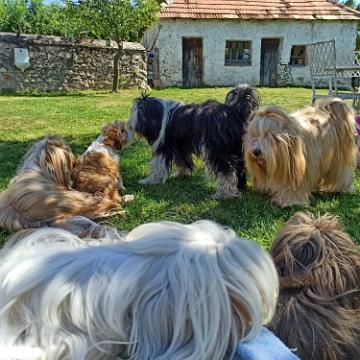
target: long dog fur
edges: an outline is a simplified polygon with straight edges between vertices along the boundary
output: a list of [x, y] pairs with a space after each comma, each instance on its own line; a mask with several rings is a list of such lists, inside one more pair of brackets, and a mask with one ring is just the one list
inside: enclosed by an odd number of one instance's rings
[[308, 205], [310, 194], [315, 191], [334, 192], [352, 192], [355, 167], [356, 163], [356, 148], [354, 138], [354, 115], [352, 109], [344, 102], [338, 99], [330, 99], [290, 115], [278, 107], [271, 107], [255, 112], [252, 119], [248, 124], [244, 142], [244, 148], [246, 164], [252, 179], [255, 190], [269, 195], [276, 204], [285, 207], [297, 204]]
[[135, 100], [127, 126], [130, 139], [134, 133], [145, 138], [152, 147], [153, 155], [150, 165], [150, 175], [139, 182], [146, 184], [163, 183], [171, 172], [171, 168], [174, 163], [177, 170], [176, 176], [186, 176], [191, 174], [194, 168], [193, 155], [201, 157], [204, 161], [208, 173], [215, 176], [218, 181], [218, 187], [215, 198], [230, 198], [236, 196], [246, 185], [246, 174], [243, 155], [242, 142], [245, 125], [250, 116], [251, 112], [258, 108], [260, 101], [259, 95], [255, 89], [247, 85], [240, 85], [226, 95], [225, 104], [210, 100], [203, 103], [184, 104], [171, 100], [164, 100], [148, 97], [143, 97]]
[[133, 195], [120, 196], [119, 190], [123, 191], [124, 187], [120, 169], [118, 152], [127, 144], [127, 133], [125, 129], [125, 123], [116, 120], [111, 123], [105, 124], [102, 129], [101, 134], [76, 161], [72, 173], [73, 186], [76, 190], [86, 192], [93, 194], [99, 194], [110, 199], [114, 202], [114, 207], [119, 206], [124, 203], [133, 200]]
[[139, 226], [122, 239], [115, 230], [109, 229], [102, 233], [101, 240], [81, 239], [63, 230], [50, 228], [37, 230], [5, 248], [1, 254], [0, 273], [0, 347], [24, 346], [43, 350], [43, 360], [77, 359], [108, 360], [117, 359], [156, 360], [180, 359], [197, 360], [221, 360], [234, 355], [238, 342], [250, 340], [257, 336], [262, 326], [271, 320], [276, 304], [278, 289], [278, 281], [276, 271], [270, 256], [254, 242], [237, 238], [234, 232], [209, 221], [202, 221], [188, 225], [166, 222], [146, 224]]
[[280, 279], [280, 294], [276, 312], [270, 327], [281, 340], [291, 348], [297, 349], [297, 353], [301, 359], [314, 360], [349, 360], [360, 359], [360, 252], [336, 219], [328, 215], [317, 217], [303, 213], [297, 213], [287, 222], [276, 238], [271, 251]]
[[22, 164], [18, 169], [16, 177], [12, 179], [7, 189], [0, 194], [0, 227], [13, 231], [29, 228], [37, 228], [56, 224], [60, 225], [75, 216], [80, 215], [93, 219], [108, 215], [110, 210], [115, 207], [114, 203], [108, 199], [71, 189], [71, 174], [75, 158], [69, 147], [65, 144], [64, 140], [58, 137], [48, 137], [33, 144], [26, 154]]

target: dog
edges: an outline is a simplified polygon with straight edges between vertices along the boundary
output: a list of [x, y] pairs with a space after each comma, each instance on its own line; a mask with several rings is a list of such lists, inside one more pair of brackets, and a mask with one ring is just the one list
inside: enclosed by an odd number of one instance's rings
[[345, 360], [360, 359], [360, 252], [347, 233], [343, 229], [336, 218], [329, 215], [320, 216], [316, 217], [305, 213], [297, 213], [287, 222], [274, 241], [271, 251], [280, 280], [280, 292], [278, 306], [270, 327], [281, 340], [291, 348], [297, 349], [297, 354], [301, 359], [314, 360]]
[[246, 165], [253, 182], [254, 189], [270, 196], [273, 202], [282, 207], [288, 207], [296, 204], [303, 205], [308, 205], [310, 194], [315, 191], [352, 193], [353, 189], [353, 182], [356, 163], [356, 148], [354, 138], [354, 117], [352, 109], [342, 101], [338, 99], [330, 99], [290, 115], [278, 107], [269, 107], [255, 112], [247, 127], [244, 142], [244, 150]]
[[245, 125], [250, 116], [251, 112], [258, 108], [260, 101], [259, 93], [253, 88], [247, 85], [240, 85], [228, 93], [224, 104], [211, 100], [202, 103], [184, 104], [171, 100], [163, 100], [147, 96], [136, 99], [133, 105], [127, 127], [130, 139], [136, 134], [146, 139], [152, 147], [153, 157], [150, 163], [150, 175], [139, 182], [143, 184], [155, 184], [165, 182], [171, 170], [172, 164], [175, 164], [177, 170], [176, 176], [190, 176], [194, 168], [193, 155], [199, 156], [204, 160], [206, 168], [210, 174], [214, 175], [218, 181], [218, 187], [214, 197], [220, 199], [231, 198], [237, 196], [239, 191], [246, 187], [246, 174], [243, 157], [242, 142]]
[[52, 360], [69, 359], [83, 360], [88, 359], [135, 359], [139, 360], [158, 359], [221, 360], [227, 358], [232, 359], [239, 341], [246, 342], [257, 336], [263, 325], [270, 321], [276, 306], [278, 291], [278, 277], [271, 257], [254, 242], [238, 238], [232, 230], [224, 228], [210, 221], [200, 221], [189, 225], [169, 222], [150, 223], [139, 226], [127, 235], [120, 235], [115, 229], [103, 231], [101, 239], [81, 239], [64, 230], [51, 228], [37, 230], [4, 248], [1, 253], [0, 274], [0, 348], [15, 349], [32, 348], [43, 352], [43, 358]]
[[124, 191], [124, 187], [119, 165], [119, 157], [117, 153], [127, 144], [127, 133], [125, 129], [125, 123], [116, 120], [103, 126], [101, 135], [90, 145], [83, 155], [78, 158], [73, 168], [72, 175], [73, 186], [76, 190], [93, 194], [99, 194], [112, 200], [118, 206], [123, 203], [134, 200], [134, 195], [119, 196], [119, 190]]
[[355, 115], [355, 119], [356, 133], [356, 145], [358, 149], [357, 156], [357, 167], [360, 167], [360, 115]]
[[67, 227], [71, 225], [67, 224], [73, 217], [82, 216], [92, 219], [111, 215], [116, 205], [113, 201], [102, 196], [97, 196], [72, 189], [71, 175], [76, 159], [69, 147], [61, 137], [48, 136], [32, 145], [24, 157], [23, 162], [19, 168], [15, 177], [10, 183], [7, 189], [0, 193], [0, 227], [13, 231], [31, 228], [37, 228], [45, 226], [63, 225]]

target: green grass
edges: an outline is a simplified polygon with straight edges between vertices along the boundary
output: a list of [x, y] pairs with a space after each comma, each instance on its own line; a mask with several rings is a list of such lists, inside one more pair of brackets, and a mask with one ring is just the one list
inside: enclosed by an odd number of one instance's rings
[[[188, 223], [200, 219], [211, 219], [233, 228], [241, 236], [254, 239], [265, 248], [269, 248], [275, 234], [292, 214], [304, 208], [294, 207], [284, 210], [275, 206], [265, 197], [253, 191], [251, 187], [238, 198], [224, 201], [213, 200], [211, 196], [215, 191], [215, 183], [206, 178], [202, 163], [198, 161], [198, 168], [193, 177], [186, 179], [171, 179], [163, 185], [145, 186], [139, 185], [137, 181], [148, 174], [148, 162], [151, 156], [150, 147], [139, 140], [122, 152], [122, 171], [127, 193], [135, 194], [135, 201], [125, 206], [129, 214], [125, 217], [109, 219], [108, 223], [122, 230], [128, 230], [144, 222], [163, 220], [179, 221]], [[10, 95], [0, 96], [0, 191], [5, 188], [10, 180], [15, 174], [16, 168], [30, 143], [48, 134], [57, 134], [65, 137], [76, 153], [81, 153], [97, 135], [102, 124], [115, 118], [127, 119], [133, 99], [141, 93], [137, 90], [123, 90], [119, 95], [103, 93], [52, 94], [46, 95], [36, 94], [28, 96]], [[356, 172], [356, 193], [352, 195], [314, 195], [308, 210], [318, 213], [329, 212], [340, 217], [348, 232], [352, 235], [356, 242], [360, 245], [360, 172]], [[259, 90], [264, 104], [275, 104], [285, 107], [290, 112], [309, 104], [311, 97], [311, 90], [302, 88], [286, 88], [272, 89], [264, 88]], [[229, 89], [223, 88], [185, 89], [172, 88], [158, 91], [152, 91], [152, 95], [164, 98], [175, 98], [186, 102], [201, 101], [211, 98], [223, 100]], [[0, 230], [0, 242], [4, 240], [9, 233]]]

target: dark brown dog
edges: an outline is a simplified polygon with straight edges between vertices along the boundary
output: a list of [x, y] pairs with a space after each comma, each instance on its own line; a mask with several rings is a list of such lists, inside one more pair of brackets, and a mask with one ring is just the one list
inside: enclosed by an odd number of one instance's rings
[[360, 253], [348, 234], [344, 232], [337, 219], [328, 215], [316, 217], [303, 213], [296, 213], [286, 224], [277, 236], [272, 248], [271, 253], [278, 271], [280, 283], [280, 295], [276, 313], [270, 326], [277, 336], [291, 348], [295, 348], [298, 356], [305, 360], [349, 360], [360, 359]]

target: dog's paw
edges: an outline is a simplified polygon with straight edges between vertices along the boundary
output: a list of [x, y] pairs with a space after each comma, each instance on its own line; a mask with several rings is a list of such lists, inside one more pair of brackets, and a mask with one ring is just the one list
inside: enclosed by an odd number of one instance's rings
[[231, 199], [237, 197], [239, 197], [241, 193], [240, 192], [234, 193], [216, 192], [213, 196], [212, 194], [212, 198], [216, 200], [222, 200]]
[[123, 203], [126, 203], [134, 201], [135, 197], [134, 195], [124, 195], [122, 198]]
[[341, 192], [344, 193], [351, 194], [355, 193], [355, 189], [353, 184], [350, 184], [350, 185], [343, 188]]
[[170, 176], [173, 178], [184, 178], [192, 176], [192, 172], [191, 169], [185, 168], [179, 168]]
[[272, 199], [273, 203], [274, 203], [278, 206], [284, 209], [294, 206], [298, 206], [309, 207], [310, 205], [308, 200], [290, 199]]
[[145, 185], [148, 184], [156, 184], [160, 183], [156, 181], [150, 177], [145, 178], [138, 181], [140, 182], [137, 183]]

